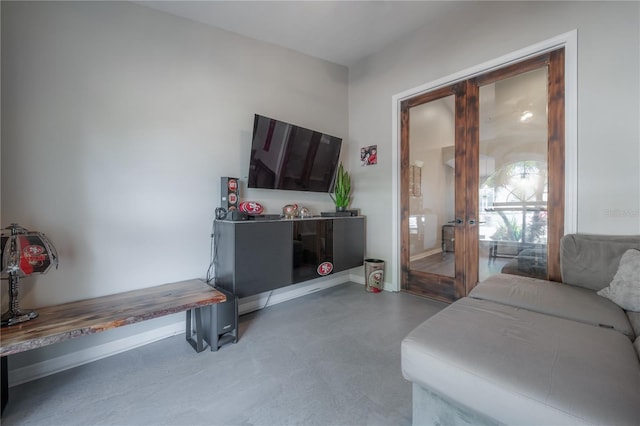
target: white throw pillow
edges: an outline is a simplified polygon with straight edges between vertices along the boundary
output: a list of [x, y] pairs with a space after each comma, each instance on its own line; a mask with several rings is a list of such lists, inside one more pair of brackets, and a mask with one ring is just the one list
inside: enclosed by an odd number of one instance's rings
[[625, 252], [620, 261], [618, 269], [610, 285], [596, 293], [611, 300], [624, 309], [630, 311], [640, 312], [640, 250], [630, 249]]

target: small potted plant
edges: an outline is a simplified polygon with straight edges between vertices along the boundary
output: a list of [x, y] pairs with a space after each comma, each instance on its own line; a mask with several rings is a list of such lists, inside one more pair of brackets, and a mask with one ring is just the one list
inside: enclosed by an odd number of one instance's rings
[[330, 195], [336, 206], [336, 211], [341, 212], [345, 211], [348, 206], [350, 202], [351, 183], [349, 174], [343, 167], [341, 162], [338, 168], [334, 187], [333, 194]]

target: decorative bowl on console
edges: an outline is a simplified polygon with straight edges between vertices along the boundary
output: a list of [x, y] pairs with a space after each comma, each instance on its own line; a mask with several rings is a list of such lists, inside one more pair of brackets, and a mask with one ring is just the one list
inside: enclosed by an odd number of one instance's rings
[[299, 216], [302, 218], [308, 218], [312, 216], [309, 208], [302, 206], [299, 210]]
[[288, 204], [283, 207], [283, 215], [285, 219], [292, 219], [298, 216], [298, 205], [296, 204]]

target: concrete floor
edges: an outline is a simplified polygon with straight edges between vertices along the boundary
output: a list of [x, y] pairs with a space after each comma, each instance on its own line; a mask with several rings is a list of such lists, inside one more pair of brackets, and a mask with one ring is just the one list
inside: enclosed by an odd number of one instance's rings
[[224, 346], [217, 352], [196, 353], [180, 335], [41, 379], [11, 388], [9, 403], [2, 418], [2, 425], [330, 425], [407, 425], [411, 423], [411, 385], [402, 376], [400, 368], [400, 342], [412, 329], [447, 305], [402, 293], [367, 293], [362, 285], [350, 283], [277, 305], [241, 317], [239, 343]]

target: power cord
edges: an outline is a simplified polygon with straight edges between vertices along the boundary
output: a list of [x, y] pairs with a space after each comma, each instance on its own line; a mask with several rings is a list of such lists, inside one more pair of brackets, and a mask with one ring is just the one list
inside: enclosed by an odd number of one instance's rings
[[222, 208], [217, 208], [215, 214], [216, 212], [216, 218], [213, 220], [211, 233], [210, 256], [210, 263], [207, 272], [206, 276], [206, 280], [207, 284], [211, 284], [215, 280], [215, 276], [214, 271], [217, 260], [218, 248], [218, 232], [219, 232], [217, 224], [219, 218], [222, 214], [220, 210], [224, 212], [225, 216], [227, 211]]
[[258, 309], [260, 309], [261, 310], [267, 307], [270, 301], [271, 297], [273, 293], [273, 291], [272, 289], [269, 293], [269, 294], [266, 301], [262, 307]]
[[[215, 217], [212, 224], [211, 238], [210, 253], [210, 263], [207, 272], [206, 276], [206, 280], [207, 284], [211, 284], [215, 279], [214, 271], [215, 265], [217, 261], [218, 247], [218, 229], [217, 222], [226, 218], [227, 214], [227, 210], [221, 207], [215, 208]], [[215, 288], [215, 282], [214, 285]]]

